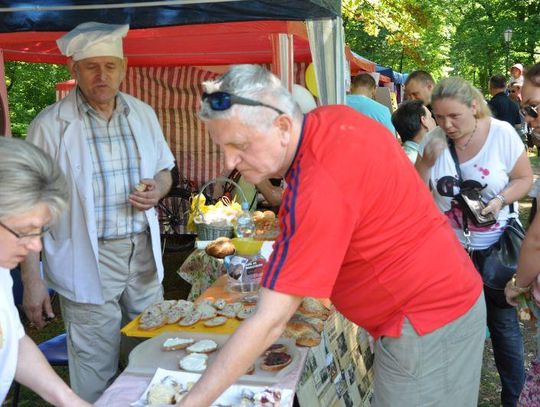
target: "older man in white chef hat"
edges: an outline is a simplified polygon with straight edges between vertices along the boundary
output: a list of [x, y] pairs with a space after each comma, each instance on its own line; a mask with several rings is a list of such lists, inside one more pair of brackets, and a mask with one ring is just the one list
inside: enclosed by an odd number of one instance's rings
[[129, 29], [128, 25], [116, 25], [88, 22], [76, 27], [57, 41], [60, 51], [68, 57], [67, 66], [78, 85], [67, 97], [42, 111], [31, 124], [27, 139], [49, 153], [58, 163], [67, 177], [71, 192], [70, 211], [66, 211], [43, 239], [44, 281], [40, 276], [38, 255], [33, 256], [22, 265], [25, 292], [24, 307], [29, 318], [37, 327], [42, 327], [48, 318], [53, 317], [47, 286], [59, 293], [62, 313], [68, 335], [69, 367], [72, 388], [85, 400], [95, 402], [117, 373], [122, 325], [132, 319], [151, 303], [162, 300], [163, 267], [160, 252], [159, 225], [154, 207], [172, 186], [170, 170], [174, 165], [174, 158], [165, 140], [155, 113], [150, 106], [118, 90], [125, 76], [127, 61], [123, 54], [122, 39]]

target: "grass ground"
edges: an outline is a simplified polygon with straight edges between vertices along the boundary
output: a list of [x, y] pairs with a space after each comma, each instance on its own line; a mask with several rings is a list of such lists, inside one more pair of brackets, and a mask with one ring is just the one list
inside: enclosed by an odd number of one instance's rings
[[[491, 342], [487, 339], [484, 353], [482, 375], [478, 407], [491, 407], [500, 405], [499, 396], [501, 387], [499, 377], [495, 366]], [[190, 251], [183, 250], [164, 254], [163, 258], [165, 269], [165, 277], [164, 281], [165, 293], [167, 299], [187, 298], [190, 286], [177, 275], [176, 271]], [[61, 318], [57, 318], [44, 329], [38, 330], [26, 327], [28, 335], [37, 343], [55, 336], [63, 331], [63, 325]], [[528, 366], [531, 360], [536, 354], [536, 347], [535, 330], [529, 326], [522, 328], [524, 340], [526, 364]], [[19, 407], [43, 407], [49, 405], [28, 389], [22, 388]], [[524, 226], [528, 226], [528, 215], [531, 204], [531, 198], [524, 198], [520, 203], [520, 217]], [[530, 154], [530, 159], [536, 176], [540, 176], [540, 158], [535, 154]], [[59, 367], [54, 369], [68, 382], [68, 376], [67, 368]], [[2, 405], [3, 406], [11, 406], [11, 394]]]

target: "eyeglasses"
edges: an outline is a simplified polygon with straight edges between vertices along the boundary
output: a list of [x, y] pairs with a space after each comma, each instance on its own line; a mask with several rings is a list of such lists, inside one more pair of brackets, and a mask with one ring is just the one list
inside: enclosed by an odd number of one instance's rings
[[203, 93], [202, 98], [203, 101], [207, 101], [212, 109], [212, 110], [217, 111], [224, 111], [230, 109], [233, 104], [245, 105], [250, 106], [261, 106], [269, 108], [275, 111], [279, 114], [285, 114], [283, 111], [272, 106], [261, 102], [239, 96], [225, 92], [215, 92], [213, 93]]
[[509, 93], [515, 93], [518, 91], [512, 90], [510, 90]]
[[523, 116], [530, 116], [530, 117], [535, 119], [538, 118], [538, 107], [540, 107], [540, 103], [539, 105], [535, 106], [530, 105], [522, 107], [520, 110]]
[[6, 225], [4, 223], [0, 222], [0, 226], [2, 227], [16, 237], [16, 238], [21, 239], [28, 238], [41, 237], [48, 232], [50, 228], [48, 227], [43, 227], [39, 233], [35, 233], [23, 234], [17, 232], [10, 228]]

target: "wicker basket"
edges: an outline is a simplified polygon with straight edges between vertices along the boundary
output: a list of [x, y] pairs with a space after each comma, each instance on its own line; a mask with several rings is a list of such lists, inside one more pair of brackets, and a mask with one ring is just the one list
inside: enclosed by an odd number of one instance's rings
[[[234, 234], [234, 230], [233, 226], [217, 226], [208, 224], [204, 223], [195, 223], [199, 240], [214, 240], [220, 237], [227, 237], [231, 238]], [[220, 181], [226, 182], [234, 184], [242, 196], [243, 202], [247, 202], [244, 192], [238, 184], [229, 178], [219, 177], [204, 184], [196, 198], [195, 212], [196, 216], [200, 215], [204, 222], [204, 214], [200, 211], [199, 200], [200, 196], [208, 186]]]

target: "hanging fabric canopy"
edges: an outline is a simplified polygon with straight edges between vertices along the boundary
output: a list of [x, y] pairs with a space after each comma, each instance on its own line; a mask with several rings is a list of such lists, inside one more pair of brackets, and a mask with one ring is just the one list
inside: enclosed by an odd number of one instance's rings
[[[310, 61], [311, 57], [305, 24], [297, 21], [261, 21], [259, 22], [242, 22], [175, 26], [155, 28], [131, 29], [124, 41], [124, 51], [129, 60], [130, 66], [222, 65], [244, 63], [271, 63], [273, 55], [271, 40], [271, 34], [287, 33], [293, 35], [295, 61]], [[0, 46], [4, 51], [4, 59], [20, 61], [64, 64], [67, 59], [60, 54], [55, 41], [64, 33], [51, 31], [41, 32], [0, 33]]]
[[65, 58], [60, 54], [55, 42], [58, 37], [82, 22], [93, 21], [118, 24], [127, 23], [131, 28], [124, 45], [131, 66], [144, 66], [213, 65], [237, 63], [272, 63], [271, 34], [285, 33], [294, 35], [295, 61], [307, 61], [311, 59], [304, 21], [308, 19], [333, 18], [340, 15], [340, 0], [238, 0], [226, 1], [167, 0], [161, 1], [127, 0], [67, 0], [31, 1], [9, 0], [2, 2], [0, 9], [0, 48], [4, 50], [4, 59], [29, 62], [65, 63]]
[[303, 21], [308, 19], [333, 18], [341, 15], [339, 0], [151, 0], [49, 0], [45, 1], [27, 0], [5, 0], [0, 3], [0, 32], [47, 31], [68, 31], [73, 27], [85, 21], [97, 21], [114, 24], [127, 23], [133, 29], [179, 25], [248, 21], [275, 20]]

